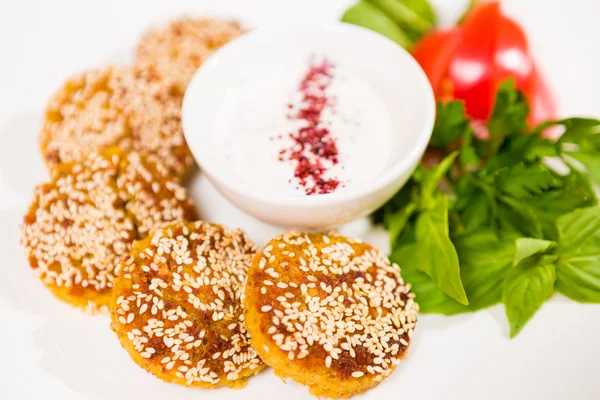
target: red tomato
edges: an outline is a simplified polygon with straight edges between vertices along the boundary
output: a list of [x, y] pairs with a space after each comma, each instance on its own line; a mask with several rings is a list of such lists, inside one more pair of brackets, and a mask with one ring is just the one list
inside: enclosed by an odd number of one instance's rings
[[519, 25], [511, 19], [504, 16], [500, 16], [497, 35], [496, 36], [496, 45], [494, 57], [495, 73], [494, 81], [499, 83], [510, 77], [514, 77], [516, 87], [526, 93], [530, 93], [533, 77], [533, 61], [530, 55], [527, 39], [525, 34]]
[[460, 28], [453, 28], [446, 30], [437, 30], [427, 35], [415, 44], [412, 50], [412, 54], [419, 63], [425, 72], [433, 88], [436, 98], [444, 97], [448, 94], [444, 90], [444, 85], [443, 80], [447, 79], [448, 62], [460, 40]]
[[498, 29], [500, 14], [499, 5], [495, 3], [490, 3], [476, 9], [464, 20], [462, 38], [450, 60], [448, 68], [448, 75], [453, 84], [455, 98], [464, 100], [467, 113], [474, 118], [485, 120], [489, 115], [493, 100], [492, 92], [495, 90], [494, 73], [495, 36]]
[[417, 42], [412, 53], [426, 73], [433, 87], [437, 99], [453, 98], [463, 100], [468, 114], [474, 119], [484, 121], [488, 119], [492, 111], [498, 86], [509, 77], [514, 77], [517, 88], [524, 92], [531, 106], [530, 124], [555, 116], [556, 108], [550, 92], [535, 67], [529, 49], [527, 38], [523, 30], [516, 22], [502, 14], [498, 2], [486, 2], [475, 8], [465, 19], [463, 25], [447, 30], [434, 31]]

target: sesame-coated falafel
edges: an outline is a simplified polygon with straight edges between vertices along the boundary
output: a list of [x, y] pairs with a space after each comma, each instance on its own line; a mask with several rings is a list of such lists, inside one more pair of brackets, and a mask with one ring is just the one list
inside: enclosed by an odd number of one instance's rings
[[181, 123], [181, 110], [183, 91], [151, 65], [138, 65], [130, 67], [107, 67], [82, 73], [68, 79], [49, 101], [40, 135], [40, 145], [42, 154], [49, 169], [54, 168], [57, 164], [78, 160], [92, 152], [116, 145], [125, 151], [133, 150], [156, 154], [171, 171], [182, 180], [189, 176], [194, 166], [194, 161], [184, 138]]
[[248, 378], [265, 367], [249, 343], [240, 301], [247, 273], [255, 251], [254, 244], [239, 230], [231, 231], [219, 225], [199, 221], [188, 223], [177, 223], [155, 232], [143, 240], [135, 243], [128, 259], [123, 262], [114, 286], [113, 296], [110, 304], [113, 329], [116, 333], [122, 345], [136, 363], [162, 380], [188, 386], [207, 388], [226, 386], [237, 388], [244, 386]]
[[114, 268], [128, 253], [134, 240], [146, 236], [149, 231], [172, 221], [197, 219], [197, 213], [185, 190], [162, 164], [152, 155], [141, 155], [137, 152], [125, 153], [117, 148], [108, 148], [99, 153], [93, 153], [81, 161], [58, 165], [53, 171], [51, 181], [36, 188], [33, 202], [24, 218], [21, 235], [21, 240], [35, 275], [60, 299], [80, 308], [90, 311], [106, 310], [115, 274]]
[[177, 82], [180, 88], [185, 89], [195, 72], [208, 57], [216, 50], [231, 40], [246, 32], [237, 21], [211, 18], [185, 18], [173, 21], [166, 26], [153, 29], [147, 32], [140, 41], [137, 52], [137, 62], [151, 63], [156, 66], [161, 72]]
[[397, 266], [393, 266], [380, 251], [359, 241], [334, 234], [328, 235], [290, 232], [271, 240], [263, 251], [256, 254], [248, 275], [244, 303], [247, 327], [251, 337], [251, 343], [263, 361], [282, 377], [289, 377], [309, 387], [310, 392], [316, 396], [347, 397], [367, 390], [388, 376], [405, 355], [411, 339], [418, 309], [414, 296], [402, 280]]

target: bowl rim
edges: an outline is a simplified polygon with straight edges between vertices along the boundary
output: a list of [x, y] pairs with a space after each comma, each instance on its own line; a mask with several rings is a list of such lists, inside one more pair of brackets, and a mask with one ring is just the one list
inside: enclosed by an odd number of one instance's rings
[[[309, 207], [332, 205], [351, 201], [379, 191], [392, 183], [406, 172], [413, 169], [417, 165], [425, 151], [429, 142], [435, 121], [436, 103], [433, 90], [425, 73], [410, 53], [387, 37], [362, 27], [343, 22], [312, 25], [290, 25], [282, 26], [278, 25], [256, 28], [233, 40], [216, 51], [211, 56], [195, 73], [187, 88], [182, 105], [182, 124], [186, 141], [202, 172], [206, 173], [210, 181], [217, 186], [222, 186], [229, 191], [261, 203], [276, 204], [284, 206]], [[198, 145], [199, 140], [190, 138], [192, 127], [186, 115], [191, 112], [190, 90], [195, 90], [204, 75], [213, 65], [221, 62], [220, 55], [226, 52], [234, 51], [236, 47], [258, 39], [262, 35], [275, 35], [283, 30], [289, 32], [305, 32], [309, 30], [316, 30], [325, 34], [332, 31], [341, 32], [347, 31], [366, 36], [371, 40], [379, 40], [387, 42], [391, 51], [399, 51], [411, 67], [414, 78], [421, 80], [426, 99], [425, 103], [429, 105], [426, 109], [424, 117], [425, 122], [418, 136], [416, 144], [404, 156], [397, 159], [391, 165], [370, 181], [325, 194], [310, 195], [280, 194], [253, 188], [231, 173], [232, 179], [228, 179], [203, 160], [202, 153], [210, 150]]]

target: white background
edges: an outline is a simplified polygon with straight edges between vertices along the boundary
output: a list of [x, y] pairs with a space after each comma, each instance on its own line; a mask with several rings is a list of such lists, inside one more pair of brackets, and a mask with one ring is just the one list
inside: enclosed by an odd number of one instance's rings
[[[223, 389], [207, 392], [168, 385], [145, 373], [131, 362], [108, 327], [108, 318], [86, 316], [55, 300], [32, 276], [18, 243], [18, 227], [36, 184], [48, 178], [37, 150], [37, 136], [46, 100], [69, 74], [129, 57], [141, 32], [150, 24], [160, 23], [189, 12], [237, 17], [251, 27], [288, 21], [334, 22], [349, 3], [341, 0], [177, 1], [45, 1], [1, 0], [0, 5], [0, 399], [60, 398], [65, 399], [247, 399], [281, 397], [291, 400], [309, 398], [306, 389], [289, 381], [287, 387], [267, 370], [252, 380], [243, 391]], [[421, 316], [409, 357], [387, 381], [360, 398], [379, 399], [600, 399], [600, 305], [581, 305], [557, 296], [540, 311], [515, 340], [509, 340], [507, 323], [501, 305], [472, 315], [453, 317]], [[506, 0], [504, 10], [521, 21], [530, 35], [532, 48], [558, 96], [563, 115], [600, 116], [600, 53], [598, 49], [600, 1]], [[219, 196], [206, 180], [198, 175], [190, 187], [204, 218], [246, 229], [259, 245], [279, 231], [240, 213]], [[344, 228], [343, 232], [360, 236], [376, 245], [385, 246], [385, 234], [362, 220]], [[435, 1], [445, 23], [458, 16], [465, 1]]]

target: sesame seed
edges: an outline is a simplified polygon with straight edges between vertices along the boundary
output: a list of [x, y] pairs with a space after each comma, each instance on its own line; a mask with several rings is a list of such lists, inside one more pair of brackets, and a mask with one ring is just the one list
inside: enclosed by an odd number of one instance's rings
[[[189, 223], [177, 223], [153, 232], [144, 246], [134, 248], [131, 255], [123, 265], [123, 271], [131, 275], [126, 284], [116, 285], [122, 298], [115, 311], [118, 320], [127, 324], [130, 328], [120, 337], [128, 351], [135, 352], [145, 359], [153, 357], [160, 361], [161, 373], [167, 373], [169, 377], [182, 379], [189, 385], [206, 382], [218, 382], [222, 379], [235, 380], [261, 369], [263, 365], [255, 351], [250, 346], [240, 302], [247, 274], [255, 252], [255, 247], [241, 231], [230, 231], [220, 226], [198, 221]], [[139, 267], [143, 263], [148, 263], [148, 258], [142, 259], [138, 254], [145, 254], [157, 268], [146, 272]], [[220, 332], [216, 337], [206, 332]], [[199, 262], [185, 263], [191, 258]], [[207, 325], [206, 316], [211, 320]]]
[[[80, 154], [77, 159], [86, 156], [75, 164], [67, 164], [54, 171], [51, 182], [36, 187], [34, 200], [22, 227], [21, 240], [29, 259], [35, 259], [34, 272], [47, 286], [69, 288], [70, 296], [86, 300], [87, 304], [84, 308], [89, 311], [106, 309], [105, 298], [112, 288], [117, 271], [128, 258], [133, 241], [146, 236], [149, 231], [171, 221], [196, 217], [196, 209], [186, 196], [181, 200], [174, 199], [167, 201], [177, 191], [185, 191], [167, 170], [160, 174], [160, 161], [152, 154], [142, 154], [135, 151], [123, 152], [115, 148], [110, 148], [97, 152], [91, 151]], [[160, 193], [155, 193], [147, 188], [146, 184], [160, 185]], [[151, 256], [145, 252], [139, 255], [147, 258]], [[132, 316], [125, 319], [131, 323]], [[118, 305], [123, 306], [123, 297]], [[130, 304], [123, 307], [126, 312]]]
[[[367, 374], [370, 380], [378, 381], [389, 375], [395, 364], [404, 356], [414, 329], [418, 307], [408, 285], [404, 284], [397, 267], [391, 265], [388, 259], [382, 252], [357, 240], [348, 239], [333, 233], [326, 235], [290, 232], [271, 240], [269, 254], [263, 253], [261, 259], [267, 259], [263, 268], [259, 267], [260, 261], [255, 264], [258, 268], [251, 270], [247, 290], [254, 290], [262, 304], [260, 311], [266, 314], [261, 317], [261, 323], [270, 339], [264, 351], [274, 345], [287, 355], [288, 362], [293, 363], [297, 359], [305, 360], [310, 365], [318, 360], [328, 368], [336, 370], [336, 376], [359, 378]], [[361, 369], [348, 369], [349, 364]], [[294, 282], [287, 282], [293, 276]]]

